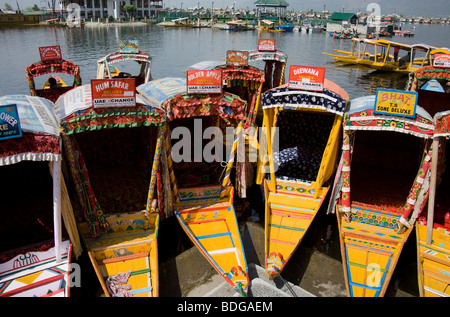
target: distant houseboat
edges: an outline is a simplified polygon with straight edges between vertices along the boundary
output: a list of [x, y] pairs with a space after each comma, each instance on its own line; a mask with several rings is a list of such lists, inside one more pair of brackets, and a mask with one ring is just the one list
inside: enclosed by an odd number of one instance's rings
[[39, 19], [41, 15], [40, 13], [15, 13], [17, 12], [12, 13], [6, 12], [8, 13], [2, 12], [0, 12], [0, 25], [5, 25], [10, 24], [14, 25], [21, 24], [34, 24], [39, 23]]

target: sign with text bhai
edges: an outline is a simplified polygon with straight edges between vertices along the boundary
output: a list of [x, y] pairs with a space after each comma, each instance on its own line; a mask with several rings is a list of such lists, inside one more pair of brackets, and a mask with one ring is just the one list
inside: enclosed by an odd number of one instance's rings
[[374, 113], [384, 114], [391, 115], [407, 117], [414, 117], [416, 109], [417, 103], [417, 92], [413, 92], [397, 90], [383, 89], [377, 89], [375, 99], [375, 104]]

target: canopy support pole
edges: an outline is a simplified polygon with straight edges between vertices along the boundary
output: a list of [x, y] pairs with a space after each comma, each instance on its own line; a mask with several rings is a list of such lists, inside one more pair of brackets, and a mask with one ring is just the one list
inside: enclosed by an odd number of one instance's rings
[[429, 194], [428, 208], [427, 217], [427, 244], [430, 245], [432, 241], [432, 235], [434, 219], [434, 209], [435, 199], [437, 172], [437, 168], [439, 156], [439, 138], [437, 137], [433, 139], [432, 149], [431, 168], [431, 176]]
[[61, 218], [61, 159], [57, 159], [59, 160], [53, 161], [53, 169], [52, 173], [53, 181], [53, 210], [54, 232], [54, 237], [55, 249], [56, 261], [57, 263], [61, 262], [61, 247], [62, 241]]

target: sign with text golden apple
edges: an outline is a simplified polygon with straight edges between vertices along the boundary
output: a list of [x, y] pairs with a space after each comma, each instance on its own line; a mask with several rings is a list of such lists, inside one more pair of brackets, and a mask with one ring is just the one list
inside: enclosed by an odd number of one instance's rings
[[435, 54], [433, 61], [433, 66], [438, 67], [442, 67], [449, 68], [450, 66], [450, 54]]
[[391, 115], [407, 117], [414, 117], [416, 109], [417, 103], [417, 92], [413, 92], [397, 90], [383, 89], [377, 89], [376, 93], [374, 113], [377, 113]]
[[310, 90], [317, 91], [323, 91], [324, 85], [325, 72], [325, 68], [320, 67], [302, 66], [293, 65], [290, 67], [289, 84], [289, 88], [296, 89]]
[[136, 101], [135, 78], [123, 78], [119, 79], [91, 79], [91, 87], [92, 99], [94, 108], [115, 107], [131, 107], [136, 105]]
[[202, 94], [209, 93], [222, 93], [222, 70], [188, 70], [187, 73], [187, 94], [194, 94], [198, 93]]
[[248, 65], [248, 60], [249, 52], [247, 51], [227, 51], [226, 62], [227, 65], [234, 66], [244, 66]]

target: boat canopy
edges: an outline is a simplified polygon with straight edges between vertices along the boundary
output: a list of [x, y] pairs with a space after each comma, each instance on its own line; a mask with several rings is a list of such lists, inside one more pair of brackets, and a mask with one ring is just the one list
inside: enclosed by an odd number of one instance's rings
[[274, 24], [274, 22], [269, 20], [262, 20], [263, 23], [270, 25]]
[[450, 69], [432, 66], [425, 66], [410, 74], [407, 86], [407, 90], [418, 92], [418, 102], [431, 116], [435, 116], [438, 113], [450, 109], [450, 100], [448, 97], [450, 77]]
[[0, 166], [11, 165], [26, 161], [38, 162], [49, 161], [49, 169], [52, 176], [53, 198], [53, 227], [55, 251], [57, 262], [61, 261], [61, 257], [64, 247], [62, 239], [61, 214], [64, 218], [66, 230], [69, 235], [72, 242], [74, 254], [78, 258], [82, 251], [81, 243], [78, 238], [78, 232], [73, 217], [71, 204], [65, 188], [65, 184], [61, 172], [62, 151], [60, 141], [60, 127], [59, 122], [54, 112], [54, 104], [49, 100], [41, 97], [21, 95], [9, 95], [0, 97], [0, 105], [5, 106], [16, 105], [19, 119], [22, 136], [5, 139], [0, 142]]
[[288, 58], [287, 54], [277, 50], [275, 51], [267, 51], [251, 50], [253, 51], [249, 51], [249, 62], [252, 61], [262, 61], [271, 60], [286, 63]]
[[337, 114], [338, 115], [343, 116], [345, 110], [347, 105], [348, 95], [343, 89], [329, 80], [325, 79], [323, 92], [311, 91], [295, 89], [290, 89], [287, 83], [286, 84], [268, 91], [269, 92], [264, 93], [262, 99], [263, 109], [274, 108], [281, 108], [294, 110], [297, 108], [302, 108], [319, 109]]
[[245, 25], [246, 23], [245, 21], [241, 20], [236, 20], [232, 21], [228, 21], [227, 24], [241, 25]]
[[148, 104], [163, 110], [163, 102], [168, 99], [178, 94], [182, 94], [187, 92], [186, 84], [186, 80], [182, 78], [172, 77], [165, 77], [167, 78], [158, 79], [141, 85], [136, 88], [138, 95], [148, 102]]
[[59, 138], [59, 124], [54, 112], [54, 104], [47, 99], [38, 97], [22, 95], [9, 95], [0, 97], [0, 105], [17, 105], [17, 109], [22, 133], [22, 138], [11, 138], [0, 142], [0, 165], [6, 165], [18, 163], [24, 160], [35, 161], [61, 161]]
[[[65, 92], [73, 88], [81, 85], [82, 83], [79, 66], [70, 61], [64, 60], [53, 60], [49, 61], [40, 61], [32, 64], [26, 68], [26, 73], [31, 96], [37, 96], [44, 97], [54, 102], [55, 102], [58, 97]], [[67, 74], [73, 76], [73, 84], [68, 87], [57, 87], [50, 89], [36, 89], [35, 82], [34, 80], [36, 77], [48, 74], [59, 74]]]
[[422, 80], [427, 81], [433, 79], [441, 79], [447, 82], [450, 81], [450, 69], [446, 68], [442, 68], [431, 66], [426, 66], [417, 70], [413, 75], [415, 80], [415, 84]]
[[173, 22], [175, 22], [187, 20], [190, 18], [188, 17], [182, 17], [184, 18], [179, 18], [171, 20]]
[[373, 112], [375, 101], [375, 95], [356, 98], [351, 100], [350, 107], [345, 116], [344, 121], [344, 130], [369, 130], [380, 131], [382, 130], [399, 132], [409, 134], [427, 139], [432, 138], [434, 129], [433, 119], [428, 112], [418, 105], [416, 109], [416, 114], [414, 118], [410, 118], [397, 116], [391, 116], [383, 114], [377, 114]]
[[187, 67], [187, 70], [209, 70], [213, 69], [218, 66], [223, 64], [223, 61], [203, 61], [195, 64], [191, 65]]
[[[137, 97], [136, 105], [131, 107], [106, 107], [94, 108], [92, 100], [91, 85], [84, 85], [74, 89], [59, 98], [55, 106], [55, 110], [60, 121], [61, 127], [61, 136], [66, 150], [68, 154], [67, 158], [75, 183], [76, 189], [80, 199], [85, 218], [89, 223], [89, 229], [92, 236], [98, 236], [109, 227], [107, 216], [103, 211], [98, 202], [90, 182], [84, 157], [79, 148], [76, 139], [71, 137], [75, 134], [81, 134], [84, 132], [104, 130], [119, 128], [156, 127], [160, 132], [165, 123], [165, 114], [163, 110], [145, 103], [146, 101]], [[154, 184], [150, 184], [150, 188], [154, 188]], [[118, 142], [114, 140], [111, 142]]]
[[[151, 73], [152, 59], [149, 53], [141, 51], [135, 53], [118, 51], [113, 53], [109, 54], [102, 58], [97, 61], [97, 78], [99, 79], [121, 77], [136, 78], [136, 87], [139, 85], [152, 80]], [[128, 61], [132, 61], [136, 62], [140, 65], [140, 69], [139, 74], [135, 75], [119, 71], [118, 74], [113, 74], [112, 69], [115, 69], [114, 65], [120, 62], [125, 62]]]
[[[192, 117], [218, 115], [226, 121], [230, 119], [245, 120], [249, 119], [245, 115], [245, 110], [247, 106], [247, 102], [242, 99], [238, 96], [230, 93], [224, 92], [221, 94], [186, 94], [186, 85], [183, 80], [178, 80], [178, 87], [174, 84], [172, 92], [176, 90], [179, 92], [169, 95], [167, 93], [167, 97], [162, 104], [167, 116], [167, 120], [170, 121], [176, 119]], [[140, 91], [143, 92], [145, 87], [139, 87]], [[148, 92], [148, 84], [145, 88]]]
[[[91, 89], [91, 85], [83, 85], [67, 93], [59, 98], [54, 106], [58, 117], [61, 121], [62, 133], [68, 135], [75, 133], [79, 133], [90, 130], [97, 130], [107, 128], [116, 128], [131, 127], [144, 125], [148, 126], [153, 125], [160, 126], [164, 124], [165, 118], [164, 112], [153, 105], [147, 104], [145, 99], [137, 98], [136, 106], [132, 107], [116, 107], [94, 108], [92, 104]], [[77, 103], [72, 101], [77, 99]]]

